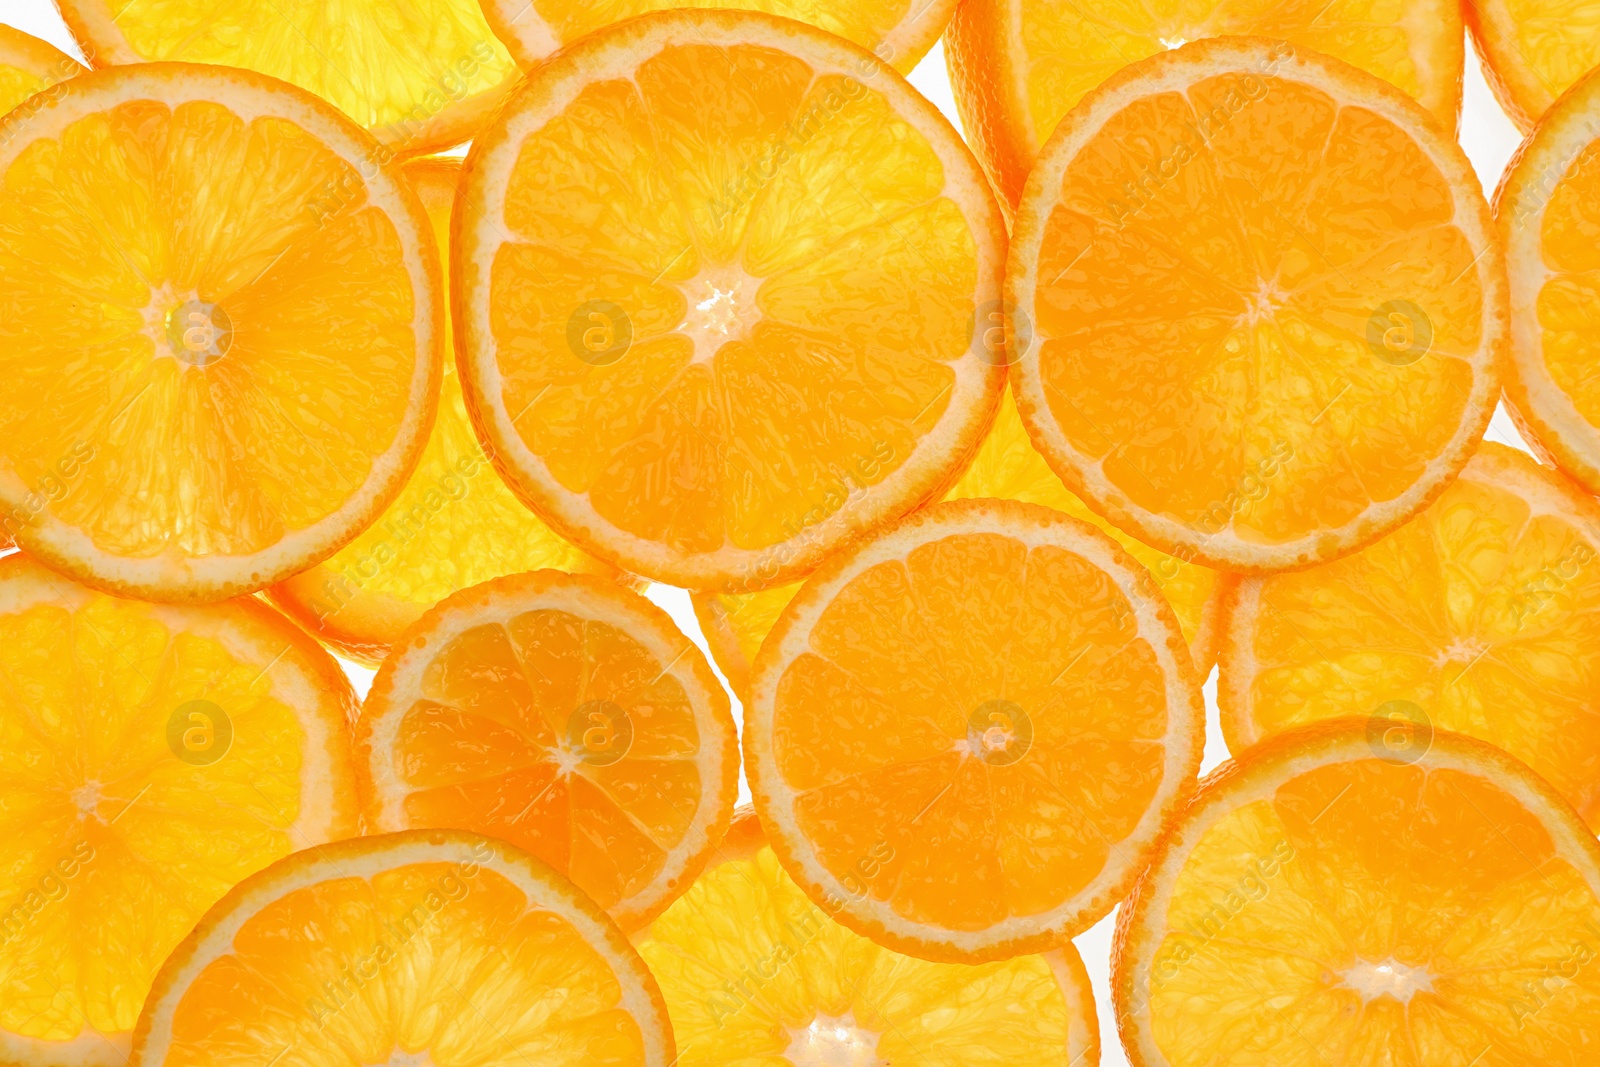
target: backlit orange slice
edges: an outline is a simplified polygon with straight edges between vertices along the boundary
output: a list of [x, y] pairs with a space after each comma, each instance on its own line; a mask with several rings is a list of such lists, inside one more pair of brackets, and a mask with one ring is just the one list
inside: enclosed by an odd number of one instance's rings
[[1248, 34], [1288, 41], [1298, 48], [1318, 50], [1381, 77], [1420, 101], [1449, 133], [1455, 132], [1462, 99], [1463, 45], [1462, 13], [1455, 0], [1409, 0], [1404, 5], [1375, 0], [1343, 0], [1339, 3], [1268, 0], [1202, 0], [1198, 3], [1148, 5], [1127, 0], [1102, 0], [1086, 5], [1046, 0], [962, 0], [947, 36], [945, 56], [957, 105], [978, 154], [1008, 209], [1018, 202], [1029, 171], [1055, 126], [1086, 94], [1128, 64], [1199, 39]]
[[422, 208], [395, 168], [375, 162], [376, 143], [329, 106], [290, 86], [248, 71], [186, 64], [152, 64], [93, 72], [64, 81], [0, 143], [0, 293], [0, 496], [19, 544], [54, 567], [97, 587], [163, 601], [215, 600], [260, 588], [325, 558], [374, 520], [403, 485], [426, 440], [438, 388], [443, 311], [437, 255]]
[[[1029, 441], [1008, 390], [987, 437], [962, 477], [944, 498], [948, 500], [987, 497], [1016, 500], [1046, 506], [1089, 522], [1105, 531], [1149, 571], [1149, 577], [1173, 608], [1188, 644], [1199, 677], [1207, 677], [1214, 661], [1221, 601], [1219, 575], [1208, 568], [1183, 562], [1140, 543], [1110, 525], [1065, 488]], [[692, 601], [710, 649], [741, 701], [746, 701], [750, 664], [782, 609], [800, 587], [800, 582], [749, 594], [693, 593]]]
[[[400, 635], [437, 601], [456, 591], [502, 575], [546, 568], [619, 577], [616, 571], [562, 539], [532, 513], [503, 485], [474, 435], [466, 413], [453, 357], [444, 359], [438, 415], [428, 442], [406, 487], [376, 522], [331, 558], [272, 587], [271, 599], [321, 639], [348, 656], [374, 664], [383, 658]], [[459, 160], [422, 160], [405, 165], [404, 172], [432, 221], [434, 235], [447, 262], [450, 214], [460, 174]]]
[[677, 8], [725, 8], [755, 10], [808, 23], [867, 49], [903, 73], [909, 73], [939, 37], [957, 5], [955, 0], [483, 0], [484, 15], [523, 67], [534, 68], [559, 49], [600, 28], [644, 13]]
[[1524, 133], [1532, 129], [1555, 100], [1600, 64], [1600, 13], [1589, 0], [1469, 0], [1462, 8], [1477, 51], [1484, 61], [1484, 73], [1501, 106]]
[[1178, 558], [1238, 571], [1267, 572], [1333, 558], [1369, 543], [1421, 511], [1465, 464], [1492, 415], [1508, 333], [1503, 256], [1476, 178], [1463, 152], [1412, 98], [1370, 74], [1299, 47], [1255, 38], [1202, 40], [1133, 64], [1089, 94], [1057, 129], [1031, 176], [1018, 216], [1007, 277], [1008, 297], [1032, 327], [1032, 342], [1017, 361], [1016, 401], [1034, 442], [1069, 487], [1115, 525]]
[[641, 596], [604, 579], [546, 570], [498, 579], [448, 597], [410, 629], [375, 677], [357, 727], [357, 753], [368, 826], [377, 831], [444, 826], [490, 834], [525, 849], [564, 873], [626, 928], [648, 921], [689, 885], [727, 825], [737, 795], [739, 755], [728, 700], [700, 653], [665, 614]]
[[1596, 239], [1600, 198], [1600, 75], [1584, 80], [1555, 106], [1520, 150], [1496, 191], [1495, 208], [1507, 255], [1512, 314], [1512, 371], [1506, 383], [1506, 398], [1519, 427], [1531, 446], [1579, 480], [1592, 493], [1600, 492], [1600, 388], [1591, 371], [1600, 353], [1600, 245]]
[[826, 562], [787, 606], [756, 659], [742, 737], [752, 795], [776, 854], [798, 886], [846, 926], [888, 948], [935, 961], [982, 962], [1046, 950], [1102, 918], [1126, 892], [1147, 860], [1163, 819], [1189, 794], [1202, 752], [1204, 715], [1197, 678], [1172, 611], [1136, 562], [1094, 527], [1048, 509], [1011, 501], [973, 500], [937, 504]]
[[938, 493], [977, 447], [1003, 386], [1003, 367], [974, 325], [997, 306], [1005, 229], [980, 169], [947, 121], [893, 70], [861, 49], [805, 25], [749, 11], [684, 10], [644, 16], [589, 35], [541, 66], [468, 155], [452, 261], [457, 347], [467, 406], [508, 482], [551, 526], [585, 549], [625, 570], [688, 588], [745, 593], [799, 578], [848, 539], [899, 517]]
[[1402, 743], [1420, 725], [1478, 736], [1523, 760], [1553, 784], [1592, 825], [1600, 822], [1600, 505], [1565, 478], [1519, 451], [1486, 441], [1459, 478], [1420, 517], [1354, 555], [1310, 569], [1243, 581], [1230, 595], [1218, 686], [1224, 732], [1234, 753], [1287, 728], [1326, 718], [1357, 716], [1381, 720]]
[[356, 698], [333, 659], [289, 620], [252, 598], [199, 607], [158, 606], [106, 596], [63, 578], [18, 553], [0, 560], [0, 899], [0, 1061], [11, 1067], [125, 1067], [132, 1030], [160, 964], [210, 906], [239, 881], [291, 852], [356, 834], [357, 807], [348, 729]]
[[800, 891], [777, 861], [752, 810], [737, 817], [716, 858], [691, 889], [656, 920], [639, 941], [639, 949], [662, 988], [679, 1046], [681, 1067], [723, 1067], [755, 1064], [860, 1067], [900, 1064], [1004, 1064], [1016, 1067], [1098, 1067], [1100, 1049], [1094, 997], [1082, 960], [1070, 941], [1049, 952], [975, 966], [924, 961], [879, 947], [840, 926]]
[[1263, 744], [1210, 778], [1164, 838], [1159, 855], [1120, 914], [1112, 979], [1119, 1031], [1133, 1067], [1404, 1065], [1411, 1067], [1581, 1067], [1593, 1063], [1600, 1005], [1600, 845], [1571, 808], [1526, 766], [1483, 742], [1439, 731], [1402, 754], [1389, 749], [1358, 720], [1305, 727]]
[[46, 42], [7, 25], [0, 24], [0, 140], [8, 135], [13, 123], [20, 121], [23, 116], [10, 114], [29, 97], [54, 84], [82, 72], [82, 65]]
[[206, 0], [57, 0], [57, 7], [94, 66], [170, 61], [230, 66], [256, 71], [289, 82], [330, 102], [372, 133], [390, 153], [413, 154], [434, 151], [469, 139], [521, 80], [516, 64], [489, 27], [476, 0], [361, 0], [357, 3], [327, 3], [314, 0], [242, 0], [221, 4]]
[[582, 893], [546, 865], [501, 841], [453, 831], [414, 831], [346, 841], [291, 856], [240, 885], [213, 908], [166, 963], [141, 1017], [129, 1067], [349, 1067], [353, 1064], [416, 1067], [474, 1064], [534, 1064], [567, 1067], [667, 1067], [675, 1061], [670, 1023], [656, 983], [624, 935]]

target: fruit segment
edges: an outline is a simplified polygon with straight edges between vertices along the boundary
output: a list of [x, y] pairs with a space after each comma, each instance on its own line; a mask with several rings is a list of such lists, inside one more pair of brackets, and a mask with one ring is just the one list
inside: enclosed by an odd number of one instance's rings
[[6, 25], [0, 25], [0, 135], [22, 119], [22, 113], [10, 114], [31, 96], [56, 83], [82, 72], [82, 65], [46, 42]]

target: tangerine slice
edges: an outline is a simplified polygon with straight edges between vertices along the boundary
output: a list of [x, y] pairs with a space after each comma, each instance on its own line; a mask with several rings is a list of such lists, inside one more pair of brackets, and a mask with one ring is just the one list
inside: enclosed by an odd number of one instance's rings
[[5, 24], [0, 24], [0, 138], [7, 137], [13, 124], [23, 116], [10, 114], [28, 98], [52, 85], [81, 73], [85, 69], [77, 61], [46, 42]]
[[1473, 0], [1462, 8], [1488, 82], [1503, 109], [1526, 135], [1559, 97], [1600, 63], [1600, 20], [1587, 0]]

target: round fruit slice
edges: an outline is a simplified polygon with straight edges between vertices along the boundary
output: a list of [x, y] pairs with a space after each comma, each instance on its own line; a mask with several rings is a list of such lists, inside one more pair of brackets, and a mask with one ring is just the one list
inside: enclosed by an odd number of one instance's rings
[[937, 494], [977, 447], [1003, 385], [1004, 367], [973, 328], [981, 309], [998, 307], [1005, 229], [981, 171], [948, 122], [892, 69], [850, 44], [802, 24], [748, 11], [686, 10], [647, 15], [592, 34], [543, 65], [471, 151], [457, 213], [453, 289], [457, 350], [468, 409], [511, 487], [568, 539], [626, 570], [683, 587], [745, 593], [799, 578], [848, 539], [895, 519]]
[[602, 579], [547, 570], [498, 579], [448, 597], [409, 630], [375, 678], [357, 726], [357, 753], [368, 826], [380, 831], [445, 826], [490, 834], [523, 848], [563, 872], [623, 926], [634, 928], [659, 912], [690, 884], [728, 823], [738, 790], [738, 746], [727, 698], [701, 654], [661, 611], [641, 596]]
[[1433, 1067], [1591, 1064], [1600, 1011], [1600, 845], [1571, 808], [1524, 764], [1477, 740], [1442, 732], [1424, 736], [1405, 754], [1391, 750], [1358, 720], [1314, 725], [1267, 742], [1211, 777], [1163, 839], [1160, 854], [1119, 915], [1112, 983], [1121, 1036], [1133, 1067], [1185, 1067], [1253, 1063], [1290, 1067], [1389, 1063]]
[[209, 0], [57, 0], [57, 6], [94, 67], [169, 60], [243, 68], [284, 80], [328, 101], [374, 135], [390, 153], [414, 154], [435, 151], [469, 139], [520, 80], [519, 69], [487, 24], [476, 0], [370, 0], [333, 6], [308, 0], [247, 0], [221, 5]]
[[1600, 508], [1567, 479], [1520, 452], [1486, 441], [1457, 481], [1417, 519], [1356, 554], [1307, 570], [1242, 581], [1230, 597], [1217, 690], [1224, 732], [1234, 753], [1288, 728], [1326, 718], [1364, 716], [1394, 727], [1390, 737], [1403, 742], [1418, 725], [1465, 733], [1493, 743], [1526, 762], [1560, 791], [1590, 823], [1600, 826], [1600, 721], [1594, 696], [1600, 661]]
[[745, 759], [753, 797], [776, 854], [799, 886], [842, 924], [888, 948], [935, 961], [983, 962], [1046, 950], [1103, 917], [1126, 892], [1147, 860], [1163, 819], [1190, 793], [1202, 754], [1204, 713], [1198, 683], [1175, 617], [1135, 561], [1098, 529], [1049, 509], [1011, 501], [973, 500], [938, 504], [833, 558], [816, 572], [786, 608], [755, 661], [744, 725]]
[[290, 86], [247, 71], [182, 64], [153, 64], [94, 72], [68, 80], [0, 146], [0, 175], [8, 192], [0, 208], [0, 285], [8, 304], [0, 323], [0, 503], [11, 509], [18, 543], [58, 569], [99, 587], [156, 600], [211, 601], [261, 588], [325, 558], [377, 517], [405, 482], [426, 440], [438, 388], [444, 315], [438, 261], [424, 211], [395, 168], [373, 163], [374, 142], [330, 107]]
[[924, 961], [881, 948], [836, 924], [795, 886], [768, 847], [753, 811], [738, 815], [713, 865], [641, 937], [638, 949], [661, 985], [681, 1054], [680, 1067], [727, 1067], [732, 1064], [876, 1065], [1005, 1063], [1026, 1067], [1097, 1067], [1100, 1055], [1094, 997], [1082, 960], [1070, 940], [1045, 953], [975, 966]]
[[0, 24], [0, 139], [10, 136], [11, 125], [23, 117], [11, 113], [29, 97], [54, 84], [81, 73], [84, 69], [77, 61], [46, 42], [7, 25]]
[[1596, 34], [1596, 12], [1587, 0], [1475, 0], [1462, 6], [1478, 54], [1484, 59], [1484, 73], [1502, 108], [1525, 134], [1532, 129], [1558, 97], [1600, 64], [1600, 34]]
[[357, 706], [347, 681], [331, 657], [288, 620], [252, 598], [202, 607], [155, 606], [94, 593], [15, 553], [0, 561], [0, 835], [6, 854], [0, 869], [0, 1061], [19, 1067], [124, 1067], [136, 1018], [160, 963], [208, 908], [238, 882], [290, 852], [355, 834], [357, 811], [347, 724]]
[[[556, 535], [504, 486], [476, 439], [466, 413], [453, 359], [445, 358], [437, 419], [427, 445], [406, 487], [374, 524], [327, 561], [271, 587], [271, 599], [325, 642], [357, 660], [375, 664], [429, 607], [455, 591], [504, 575], [546, 568], [619, 577], [616, 571]], [[426, 160], [407, 164], [403, 171], [426, 208], [445, 263], [448, 259], [449, 220], [461, 169], [458, 160]]]
[[941, 35], [956, 6], [956, 0], [706, 0], [557, 0], [483, 0], [484, 15], [521, 65], [530, 69], [538, 66], [558, 50], [585, 35], [609, 25], [645, 13], [684, 7], [711, 7], [756, 10], [812, 24], [867, 49], [905, 75], [909, 74]]
[[[1043, 505], [1089, 522], [1105, 531], [1148, 570], [1150, 578], [1172, 607], [1188, 643], [1197, 674], [1205, 679], [1214, 663], [1222, 592], [1217, 572], [1178, 560], [1140, 543], [1105, 522], [1065, 488], [1029, 441], [1008, 390], [1003, 396], [996, 420], [965, 473], [944, 499], [948, 500], [990, 497]], [[742, 702], [748, 702], [749, 666], [782, 609], [801, 586], [797, 583], [751, 594], [693, 593], [692, 602], [712, 653]]]
[[1083, 6], [1046, 0], [967, 0], [959, 5], [947, 36], [945, 56], [964, 129], [972, 131], [976, 150], [1008, 209], [1019, 202], [1027, 175], [1055, 126], [1086, 94], [1128, 64], [1199, 39], [1239, 35], [1285, 39], [1297, 48], [1320, 51], [1381, 77], [1418, 100], [1453, 135], [1461, 107], [1464, 45], [1461, 11], [1454, 0], [1424, 0], [1401, 7], [1372, 0], [1354, 0], [1336, 5], [1281, 5], [1252, 0], [1208, 0], [1199, 4], [1149, 5], [1119, 1]]
[[1030, 179], [1017, 220], [1007, 280], [1008, 298], [1032, 326], [1032, 340], [1017, 360], [1016, 401], [1033, 441], [1070, 489], [1122, 530], [1181, 559], [1242, 572], [1269, 572], [1334, 558], [1375, 540], [1419, 512], [1464, 466], [1492, 415], [1508, 332], [1503, 257], [1476, 178], [1461, 148], [1408, 96], [1372, 75], [1282, 42], [1228, 37], [1202, 41], [1135, 63], [1091, 93], [1057, 129]]
[[673, 1039], [659, 988], [626, 937], [572, 884], [544, 864], [503, 842], [457, 831], [411, 831], [346, 841], [292, 855], [243, 883], [215, 906], [165, 964], [139, 1022], [129, 1067], [244, 1067], [272, 1063], [309, 1067], [506, 1063], [667, 1067], [674, 1059]]
[[1511, 373], [1506, 384], [1506, 399], [1519, 428], [1532, 447], [1582, 482], [1591, 493], [1600, 493], [1600, 385], [1592, 379], [1591, 369], [1600, 352], [1600, 304], [1594, 297], [1600, 282], [1600, 248], [1594, 239], [1600, 191], [1600, 78], [1599, 74], [1580, 83], [1553, 108], [1518, 153], [1496, 193], [1495, 208], [1507, 255], [1512, 315]]

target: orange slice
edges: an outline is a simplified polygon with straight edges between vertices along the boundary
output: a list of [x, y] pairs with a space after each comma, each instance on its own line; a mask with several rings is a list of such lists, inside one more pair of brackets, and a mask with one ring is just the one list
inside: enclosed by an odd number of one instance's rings
[[1418, 518], [1358, 553], [1308, 570], [1244, 580], [1230, 597], [1217, 690], [1224, 732], [1234, 753], [1286, 729], [1325, 718], [1363, 716], [1391, 727], [1402, 741], [1419, 725], [1472, 735], [1501, 747], [1546, 777], [1591, 824], [1600, 825], [1600, 717], [1595, 716], [1594, 683], [1600, 669], [1600, 506], [1566, 479], [1520, 452], [1487, 441], [1456, 481]]
[[1476, 178], [1461, 148], [1408, 96], [1374, 76], [1283, 42], [1230, 38], [1200, 41], [1132, 65], [1090, 94], [1052, 136], [1019, 209], [1007, 280], [1008, 298], [1031, 325], [1032, 340], [1017, 362], [1016, 401], [1034, 442], [1069, 487], [1116, 526], [1180, 559], [1243, 572], [1268, 572], [1334, 558], [1375, 540], [1419, 512], [1464, 466], [1493, 413], [1507, 328], [1503, 257]]
[[1581, 82], [1552, 109], [1517, 154], [1496, 192], [1495, 208], [1507, 255], [1512, 315], [1511, 371], [1506, 384], [1507, 403], [1525, 439], [1539, 452], [1578, 479], [1592, 493], [1600, 492], [1600, 388], [1591, 380], [1590, 368], [1600, 353], [1600, 305], [1594, 297], [1600, 282], [1600, 255], [1595, 238], [1600, 215], [1595, 206], [1600, 200], [1600, 75]]
[[691, 883], [728, 822], [738, 791], [738, 748], [728, 700], [700, 653], [649, 600], [603, 579], [542, 571], [495, 580], [450, 596], [421, 618], [379, 670], [363, 708], [356, 744], [368, 826], [379, 831], [442, 826], [490, 834], [525, 849], [564, 873], [626, 928], [646, 923]]
[[672, 1034], [657, 984], [623, 934], [582, 894], [549, 867], [501, 841], [452, 831], [414, 831], [346, 841], [291, 856], [239, 886], [214, 907], [166, 963], [142, 1015], [129, 1067], [237, 1067], [274, 1062], [288, 1067], [347, 1067], [351, 1064], [438, 1065], [503, 1063], [667, 1067], [674, 1059]]
[[484, 15], [524, 68], [535, 68], [559, 49], [600, 28], [645, 13], [678, 8], [725, 8], [754, 10], [809, 23], [873, 52], [903, 74], [908, 74], [939, 38], [957, 5], [953, 0], [715, 0], [483, 0]]
[[[1106, 532], [1148, 570], [1150, 579], [1173, 607], [1200, 678], [1208, 676], [1215, 657], [1222, 591], [1217, 572], [1170, 557], [1139, 542], [1106, 523], [1064, 487], [1029, 441], [1008, 390], [988, 435], [962, 477], [944, 498], [948, 500], [990, 497], [1043, 505], [1089, 522]], [[752, 594], [693, 593], [691, 601], [713, 655], [741, 701], [746, 702], [750, 664], [782, 609], [800, 588], [800, 582]]]
[[355, 834], [357, 812], [347, 724], [356, 707], [349, 684], [332, 658], [285, 618], [251, 598], [203, 607], [156, 606], [94, 593], [15, 553], [0, 561], [0, 839], [6, 843], [0, 871], [0, 1059], [13, 1067], [123, 1067], [137, 1015], [162, 961], [228, 888], [289, 852]]
[[[428, 608], [453, 592], [503, 575], [547, 568], [620, 577], [617, 572], [561, 538], [518, 501], [496, 474], [475, 437], [465, 409], [453, 359], [444, 360], [438, 414], [430, 438], [406, 487], [376, 522], [328, 560], [271, 587], [271, 599], [325, 642], [354, 659], [375, 664]], [[460, 172], [458, 160], [424, 160], [405, 165], [404, 172], [432, 220], [434, 235], [447, 262], [449, 221]]]
[[936, 494], [977, 447], [1003, 385], [1003, 367], [973, 329], [980, 309], [997, 307], [1005, 230], [981, 172], [948, 122], [892, 69], [852, 45], [805, 25], [753, 12], [688, 10], [648, 15], [592, 34], [546, 63], [471, 150], [456, 220], [453, 293], [458, 355], [468, 409], [512, 487], [559, 532], [602, 559], [641, 575], [689, 588], [745, 593], [797, 579], [851, 537], [899, 517]]
[[1107, 914], [1143, 868], [1163, 819], [1188, 795], [1201, 758], [1204, 713], [1197, 679], [1174, 615], [1129, 555], [1092, 526], [1045, 508], [1010, 501], [973, 500], [939, 504], [836, 556], [816, 572], [786, 608], [755, 661], [744, 723], [745, 760], [754, 802], [780, 861], [803, 890], [842, 924], [888, 948], [934, 961], [982, 962], [1047, 950]]
[[48, 87], [82, 72], [82, 65], [46, 42], [7, 25], [0, 24], [0, 141], [10, 136], [10, 129], [24, 116], [11, 113], [28, 98]]
[[1461, 107], [1464, 45], [1461, 8], [1452, 0], [1425, 0], [1400, 6], [1372, 0], [1285, 4], [1253, 0], [1207, 0], [1199, 4], [1149, 5], [1118, 0], [1086, 6], [1043, 0], [963, 0], [950, 26], [945, 54], [957, 106], [979, 156], [1008, 209], [1018, 203], [1028, 174], [1055, 126], [1090, 91], [1129, 64], [1200, 39], [1242, 35], [1286, 40], [1301, 50], [1316, 50], [1372, 73], [1405, 91], [1428, 109], [1449, 134], [1455, 132]]
[[638, 948], [661, 986], [680, 1049], [680, 1067], [725, 1067], [730, 1064], [843, 1065], [1003, 1063], [1020, 1067], [1096, 1067], [1100, 1059], [1094, 996], [1082, 961], [1070, 940], [1049, 952], [975, 966], [929, 962], [881, 948], [836, 924], [797, 888], [768, 847], [755, 814], [747, 809], [735, 821], [714, 865], [648, 929]]
[[1406, 1064], [1415, 1067], [1577, 1067], [1593, 1063], [1594, 1036], [1600, 1029], [1600, 845], [1571, 808], [1526, 766], [1483, 742], [1439, 731], [1400, 756], [1355, 720], [1307, 727], [1266, 743], [1211, 777], [1164, 838], [1160, 853], [1119, 915], [1112, 985], [1122, 1039], [1133, 1067], [1208, 1067], [1219, 1063], [1311, 1067], [1339, 1064]]
[[1487, 80], [1501, 106], [1525, 134], [1532, 129], [1558, 97], [1600, 64], [1600, 15], [1587, 0], [1474, 0], [1463, 5], [1465, 20], [1483, 64]]
[[178, 64], [148, 64], [70, 78], [0, 146], [0, 286], [9, 304], [0, 321], [0, 503], [11, 509], [18, 543], [56, 568], [97, 587], [159, 600], [214, 600], [263, 587], [325, 558], [376, 518], [401, 488], [426, 440], [438, 388], [443, 309], [437, 256], [422, 208], [395, 169], [373, 163], [374, 142], [335, 111], [299, 90], [246, 71]]
[[469, 139], [521, 79], [515, 63], [487, 24], [476, 0], [370, 0], [333, 6], [301, 0], [245, 0], [225, 5], [206, 0], [57, 0], [57, 7], [94, 67], [160, 61], [177, 61], [244, 68], [282, 79], [330, 102], [372, 133], [386, 148], [380, 156], [433, 152]]

